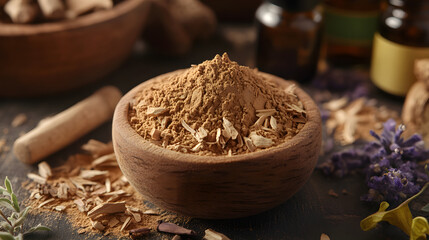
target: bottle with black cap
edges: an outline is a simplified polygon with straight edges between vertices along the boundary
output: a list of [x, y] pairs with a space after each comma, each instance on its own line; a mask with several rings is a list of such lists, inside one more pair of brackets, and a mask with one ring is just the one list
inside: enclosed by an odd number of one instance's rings
[[307, 82], [313, 78], [316, 72], [320, 49], [322, 30], [322, 24], [323, 20], [321, 8], [318, 0], [267, 0], [256, 10], [256, 20], [258, 27], [257, 56], [257, 66], [260, 71], [268, 72], [281, 77], [299, 82]]

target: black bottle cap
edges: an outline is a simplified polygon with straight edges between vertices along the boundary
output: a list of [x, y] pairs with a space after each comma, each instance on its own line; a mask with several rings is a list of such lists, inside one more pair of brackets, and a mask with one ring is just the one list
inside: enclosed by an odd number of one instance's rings
[[300, 12], [309, 11], [316, 7], [320, 2], [320, 0], [268, 0], [268, 2], [283, 8], [289, 11], [296, 12]]

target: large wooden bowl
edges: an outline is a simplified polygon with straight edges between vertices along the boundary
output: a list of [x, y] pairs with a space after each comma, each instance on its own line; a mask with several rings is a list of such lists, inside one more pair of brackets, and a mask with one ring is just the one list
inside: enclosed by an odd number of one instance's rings
[[[133, 187], [151, 202], [162, 208], [193, 217], [212, 219], [245, 217], [265, 211], [284, 202], [300, 189], [310, 176], [316, 164], [321, 146], [321, 120], [318, 108], [311, 98], [302, 89], [296, 89], [296, 93], [302, 102], [307, 112], [308, 121], [299, 133], [289, 141], [275, 147], [255, 152], [231, 156], [200, 156], [172, 151], [153, 144], [142, 138], [130, 125], [127, 117], [130, 103], [137, 92], [154, 84], [159, 84], [159, 81], [177, 72], [162, 75], [142, 83], [123, 96], [116, 108], [113, 120], [113, 142], [116, 155], [120, 168]], [[292, 83], [271, 75], [260, 73], [266, 76], [274, 78], [282, 88]]]
[[100, 11], [79, 17], [74, 20], [39, 24], [0, 24], [0, 96], [38, 96], [73, 89], [101, 78], [116, 68], [127, 57], [142, 29], [148, 14], [149, 6], [147, 0], [125, 0], [111, 9]]

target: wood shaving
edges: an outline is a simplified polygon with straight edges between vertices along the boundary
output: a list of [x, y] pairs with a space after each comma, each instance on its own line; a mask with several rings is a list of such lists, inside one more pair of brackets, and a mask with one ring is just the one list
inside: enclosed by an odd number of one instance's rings
[[101, 142], [97, 140], [92, 139], [87, 142], [89, 143], [84, 144], [81, 148], [86, 151], [90, 153], [93, 157], [93, 158], [97, 158], [102, 156], [106, 156], [110, 154], [110, 153], [114, 155], [113, 151], [113, 147], [112, 142], [106, 143]]
[[105, 227], [101, 222], [97, 221], [93, 221], [92, 223], [92, 227], [95, 229], [100, 230], [98, 231], [102, 231], [106, 228]]
[[126, 218], [126, 219], [121, 227], [120, 231], [121, 230], [122, 231], [126, 229], [130, 223], [131, 219], [131, 217], [130, 217]]
[[96, 180], [104, 178], [107, 176], [108, 176], [108, 171], [92, 170], [81, 170], [80, 177], [84, 179], [91, 180]]
[[47, 179], [36, 174], [32, 173], [28, 173], [27, 176], [30, 179], [40, 184], [45, 184], [47, 180]]
[[223, 234], [215, 231], [211, 229], [207, 229], [205, 230], [205, 234], [203, 238], [203, 239], [208, 240], [232, 240]]
[[255, 132], [251, 132], [249, 135], [249, 137], [252, 141], [253, 145], [257, 148], [266, 148], [270, 147], [274, 144], [273, 140], [270, 139], [259, 135]]
[[117, 164], [116, 157], [114, 153], [112, 153], [110, 154], [104, 155], [96, 159], [92, 162], [92, 166], [95, 167], [102, 167], [117, 166]]
[[167, 110], [166, 108], [158, 107], [149, 107], [146, 112], [147, 115], [150, 116], [158, 116], [168, 111]]
[[[92, 139], [84, 147], [89, 154], [77, 154], [70, 156], [66, 163], [56, 168], [51, 168], [51, 176], [46, 179], [36, 173], [30, 173], [29, 177], [33, 182], [24, 186], [31, 192], [29, 202], [34, 214], [44, 211], [54, 211], [58, 213], [65, 214], [71, 219], [71, 223], [79, 228], [78, 233], [86, 233], [96, 231], [102, 231], [107, 234], [112, 233], [120, 237], [125, 234], [121, 229], [125, 221], [129, 218], [126, 228], [137, 228], [143, 225], [153, 229], [157, 227], [157, 222], [162, 218], [178, 219], [189, 222], [188, 218], [179, 218], [175, 215], [166, 214], [161, 216], [158, 211], [142, 206], [144, 199], [131, 187], [117, 165], [105, 164], [116, 160], [113, 150], [109, 145]], [[93, 176], [94, 174], [101, 177], [91, 180], [85, 179], [81, 176]], [[105, 153], [104, 149], [112, 149]], [[104, 152], [105, 155], [98, 155]]]
[[89, 218], [94, 218], [100, 214], [105, 214], [120, 213], [124, 213], [126, 209], [125, 202], [118, 202], [116, 203], [104, 203], [95, 207], [90, 211], [87, 214]]
[[154, 128], [154, 129], [151, 130], [150, 135], [153, 140], [158, 141], [162, 138], [160, 138], [161, 134], [161, 130], [160, 132], [159, 130]]
[[248, 150], [252, 152], [256, 150], [256, 146], [255, 146], [250, 138], [244, 137], [243, 136], [245, 144], [248, 149]]
[[47, 179], [48, 178], [52, 176], [52, 171], [48, 163], [44, 161], [42, 161], [42, 162], [38, 164], [38, 168], [39, 174], [40, 176]]
[[277, 123], [277, 119], [276, 121], [275, 117], [271, 116], [270, 119], [270, 125], [273, 130], [277, 130], [277, 125], [278, 127]]

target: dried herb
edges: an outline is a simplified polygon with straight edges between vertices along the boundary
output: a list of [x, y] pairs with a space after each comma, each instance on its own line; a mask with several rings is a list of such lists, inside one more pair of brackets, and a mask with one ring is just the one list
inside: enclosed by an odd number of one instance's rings
[[47, 227], [39, 224], [36, 226], [24, 231], [24, 222], [27, 216], [30, 207], [26, 207], [26, 208], [22, 210], [16, 196], [13, 191], [11, 183], [7, 176], [5, 179], [5, 187], [0, 187], [0, 195], [3, 195], [0, 199], [0, 206], [10, 210], [11, 214], [9, 217], [6, 217], [4, 210], [0, 209], [0, 215], [5, 220], [0, 222], [0, 239], [7, 240], [22, 240], [24, 235], [36, 231], [42, 231], [51, 230]]
[[386, 221], [395, 226], [399, 228], [408, 235], [410, 236], [410, 240], [425, 239], [427, 234], [429, 234], [429, 226], [428, 222], [426, 218], [420, 216], [413, 218], [410, 210], [408, 204], [417, 197], [421, 194], [429, 187], [429, 182], [419, 192], [405, 201], [397, 207], [391, 210], [386, 211], [390, 204], [384, 201], [380, 205], [379, 210], [375, 213], [362, 220], [360, 224], [362, 230], [367, 231], [376, 227], [378, 223], [382, 221]]
[[339, 177], [343, 177], [355, 170], [362, 170], [366, 175], [366, 181], [369, 188], [369, 193], [362, 197], [362, 200], [369, 201], [380, 202], [386, 200], [396, 205], [417, 193], [421, 188], [423, 184], [429, 181], [429, 177], [425, 172], [422, 163], [429, 158], [429, 150], [424, 149], [424, 143], [420, 135], [415, 134], [405, 141], [401, 136], [405, 129], [405, 125], [400, 125], [395, 130], [396, 122], [391, 119], [384, 123], [384, 128], [380, 136], [371, 130], [370, 134], [377, 140], [368, 143], [360, 148], [355, 148], [336, 153], [332, 157], [329, 161], [322, 163], [319, 167], [325, 174]]
[[159, 223], [157, 227], [157, 231], [162, 232], [170, 233], [180, 235], [188, 235], [193, 236], [197, 234], [192, 230], [182, 227], [177, 225], [176, 224], [167, 222], [159, 221]]

